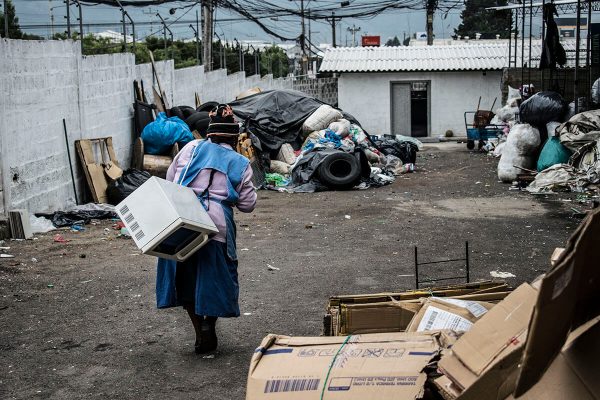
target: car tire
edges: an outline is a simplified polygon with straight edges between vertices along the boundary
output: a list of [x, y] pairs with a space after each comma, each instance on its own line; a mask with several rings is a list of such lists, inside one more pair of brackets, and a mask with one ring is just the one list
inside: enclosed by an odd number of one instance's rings
[[181, 119], [181, 120], [185, 120], [185, 117], [180, 107], [176, 106], [169, 109], [168, 117], [177, 117]]
[[196, 108], [196, 111], [203, 112], [209, 112], [211, 111], [219, 105], [219, 103], [214, 101], [210, 101], [200, 105], [200, 106]]
[[475, 144], [474, 140], [467, 140], [467, 147], [469, 150], [473, 150], [475, 146]]
[[340, 151], [329, 155], [322, 161], [318, 168], [318, 175], [320, 182], [329, 187], [339, 189], [349, 189], [356, 185], [360, 179], [361, 173], [361, 167], [358, 159], [352, 154]]
[[205, 137], [208, 126], [210, 122], [210, 117], [208, 116], [208, 112], [196, 112], [189, 117], [185, 121], [188, 126], [192, 131], [196, 130], [202, 137]]

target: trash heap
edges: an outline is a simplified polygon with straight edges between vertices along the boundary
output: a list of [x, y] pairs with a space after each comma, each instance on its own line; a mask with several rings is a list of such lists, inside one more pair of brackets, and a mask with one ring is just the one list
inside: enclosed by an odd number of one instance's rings
[[566, 191], [590, 194], [597, 197], [599, 191], [600, 175], [600, 161], [598, 143], [600, 136], [600, 110], [585, 111], [585, 102], [580, 101], [582, 112], [575, 114], [574, 102], [568, 105], [558, 93], [546, 91], [537, 93], [522, 102], [519, 91], [510, 87], [507, 103], [497, 111], [492, 123], [503, 127], [503, 134], [496, 140], [489, 141], [483, 148], [500, 159], [498, 166], [498, 178], [504, 182], [512, 182], [515, 188], [527, 186], [526, 190], [532, 193], [543, 193]]
[[[265, 91], [256, 90], [240, 95], [236, 100], [230, 103], [245, 135], [250, 141], [251, 150], [241, 153], [250, 158], [255, 178], [255, 185], [273, 190], [292, 192], [311, 192], [328, 190], [363, 189], [391, 184], [399, 174], [415, 171], [416, 153], [422, 149], [422, 143], [413, 138], [401, 136], [370, 136], [353, 116], [295, 90], [277, 90]], [[165, 156], [173, 153], [174, 145], [178, 149], [194, 138], [205, 137], [209, 121], [208, 112], [218, 103], [207, 102], [195, 109], [187, 106], [171, 107], [142, 129], [141, 137], [145, 153], [154, 156]]]
[[524, 283], [511, 291], [504, 282], [484, 282], [404, 292], [331, 297], [324, 322], [325, 336], [315, 337], [266, 336], [252, 357], [248, 376], [247, 399], [366, 399], [475, 399], [479, 400], [522, 399], [597, 399], [600, 392], [597, 361], [600, 353], [600, 271], [597, 267], [600, 251], [596, 244], [600, 233], [600, 208], [587, 217], [562, 249], [557, 249], [551, 260], [551, 269], [531, 283]]

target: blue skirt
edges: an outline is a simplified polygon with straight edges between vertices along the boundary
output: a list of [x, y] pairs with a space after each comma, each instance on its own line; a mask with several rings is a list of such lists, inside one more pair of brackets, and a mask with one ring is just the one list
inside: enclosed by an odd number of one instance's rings
[[158, 258], [156, 288], [157, 308], [163, 308], [194, 305], [196, 315], [219, 317], [238, 317], [240, 313], [238, 301], [239, 295], [239, 288], [237, 268], [238, 263], [227, 256], [227, 244], [212, 240], [185, 261], [180, 263]]

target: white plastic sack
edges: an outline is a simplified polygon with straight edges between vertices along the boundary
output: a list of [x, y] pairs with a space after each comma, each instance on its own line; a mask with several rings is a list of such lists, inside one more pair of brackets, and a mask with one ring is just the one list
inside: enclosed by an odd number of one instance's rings
[[548, 133], [549, 138], [557, 135], [557, 133], [556, 131], [559, 126], [560, 128], [561, 123], [557, 122], [550, 122], [546, 124], [546, 128]]
[[296, 160], [296, 157], [294, 151], [292, 147], [289, 143], [284, 143], [281, 147], [277, 155], [276, 160], [284, 162], [288, 164], [294, 164]]
[[517, 113], [518, 113], [519, 109], [518, 107], [506, 106], [503, 107], [496, 110], [496, 115], [500, 121], [505, 122], [507, 122], [514, 121]]
[[270, 165], [270, 171], [273, 173], [278, 173], [283, 175], [287, 175], [290, 173], [291, 169], [291, 165], [281, 161], [275, 160], [271, 160]]
[[501, 142], [503, 143], [498, 144], [494, 150], [493, 153], [494, 157], [499, 157], [502, 155], [504, 147], [506, 144], [506, 142]]
[[323, 104], [312, 114], [306, 120], [303, 125], [303, 131], [308, 132], [317, 131], [325, 129], [333, 122], [338, 120], [342, 118], [343, 116], [341, 112], [328, 105]]
[[347, 120], [342, 118], [340, 120], [333, 122], [329, 125], [329, 129], [333, 130], [339, 136], [343, 138], [344, 138], [349, 135], [349, 132], [351, 123]]
[[30, 214], [30, 224], [32, 233], [45, 233], [56, 229], [56, 228], [49, 219], [42, 217], [37, 217], [34, 215]]
[[519, 90], [508, 86], [508, 93], [506, 105], [510, 107], [514, 107], [517, 106], [519, 100], [522, 98]]
[[498, 166], [498, 178], [504, 182], [511, 182], [515, 180], [518, 174], [523, 172], [518, 167], [529, 169], [535, 169], [535, 165], [536, 161], [533, 155], [540, 144], [540, 138], [539, 131], [528, 124], [516, 124], [511, 130], [503, 147], [501, 157]]

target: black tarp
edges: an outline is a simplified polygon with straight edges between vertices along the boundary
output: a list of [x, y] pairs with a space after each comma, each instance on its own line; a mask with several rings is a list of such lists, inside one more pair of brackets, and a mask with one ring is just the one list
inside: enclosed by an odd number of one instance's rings
[[[317, 108], [326, 103], [295, 90], [272, 90], [255, 94], [229, 103], [236, 117], [245, 122], [249, 131], [255, 135], [260, 141], [264, 150], [277, 150], [285, 143], [296, 143], [299, 148], [298, 139], [302, 131], [302, 126], [304, 122]], [[355, 118], [348, 114], [342, 112], [345, 118], [355, 124], [359, 125]]]

